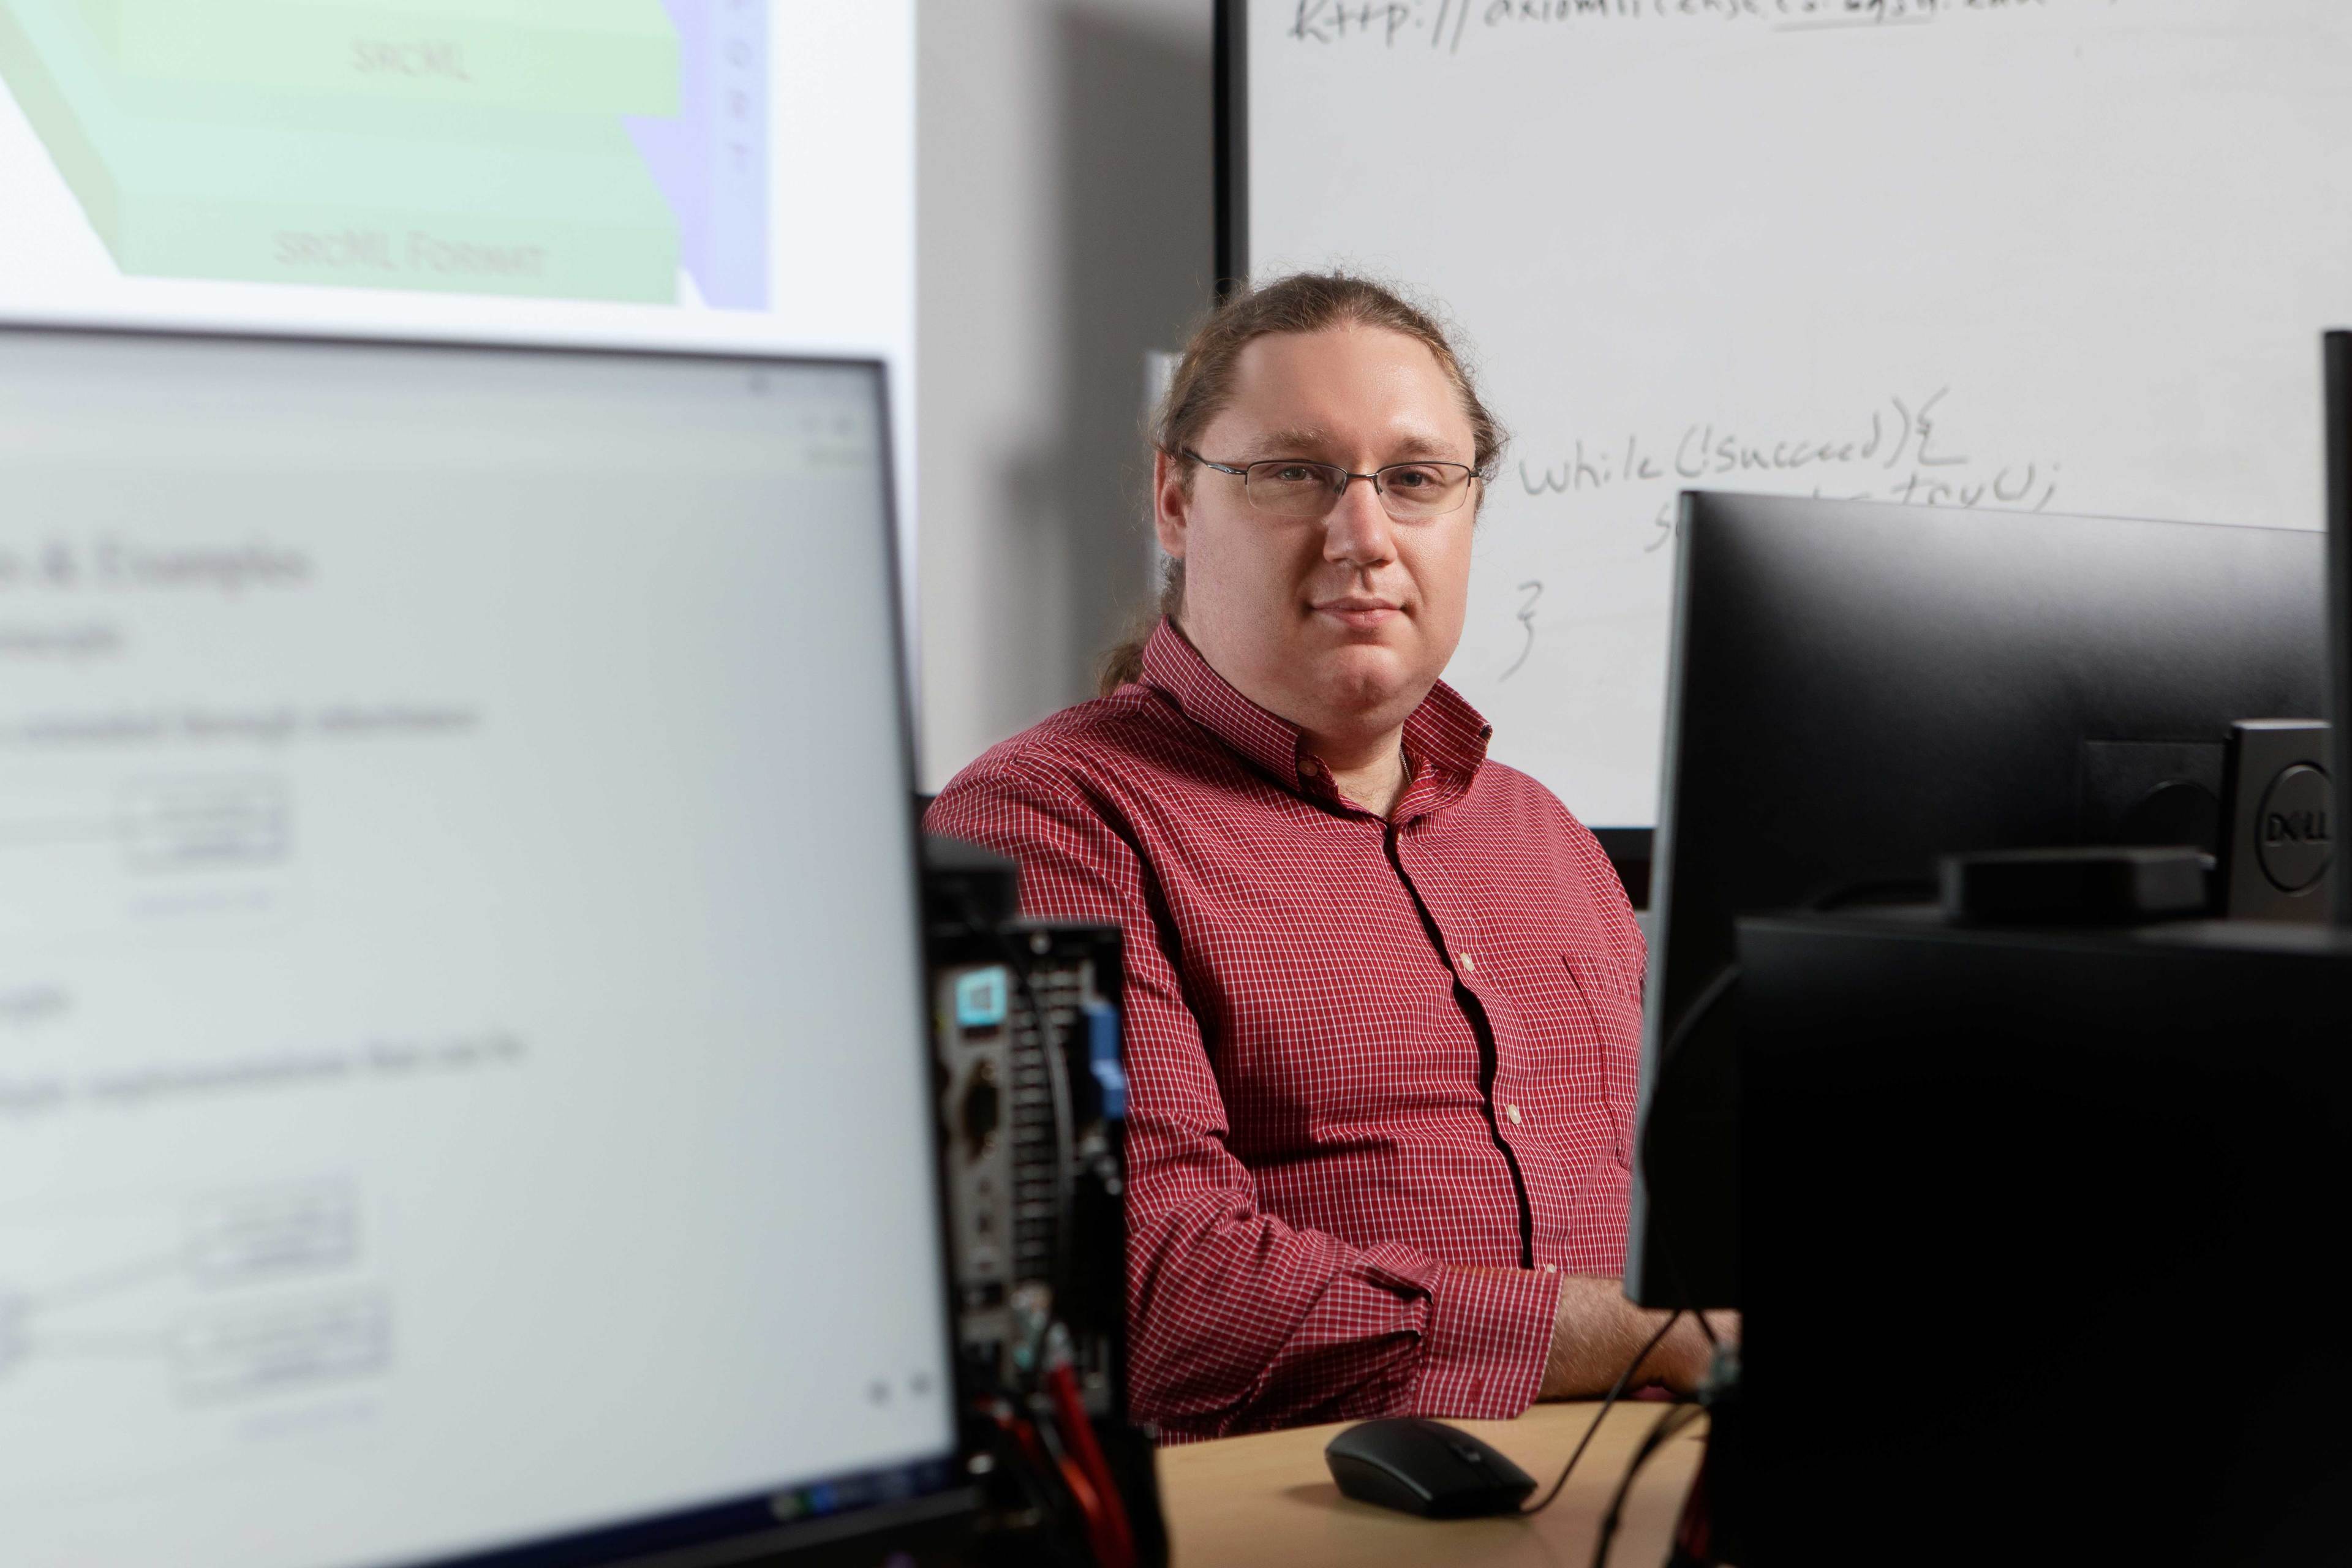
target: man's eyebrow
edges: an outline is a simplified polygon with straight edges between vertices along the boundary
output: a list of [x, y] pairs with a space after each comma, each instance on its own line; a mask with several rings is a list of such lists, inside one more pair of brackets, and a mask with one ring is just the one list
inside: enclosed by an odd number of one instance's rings
[[1326, 448], [1328, 439], [1327, 433], [1310, 428], [1301, 427], [1274, 431], [1255, 444], [1270, 455], [1305, 455]]
[[1445, 458], [1451, 460], [1459, 460], [1454, 458], [1455, 449], [1449, 444], [1430, 437], [1415, 435], [1399, 441], [1392, 450], [1402, 456]]

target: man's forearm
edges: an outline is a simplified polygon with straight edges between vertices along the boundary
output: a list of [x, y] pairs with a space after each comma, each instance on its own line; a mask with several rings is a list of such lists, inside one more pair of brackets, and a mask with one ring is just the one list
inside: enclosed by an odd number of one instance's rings
[[[1668, 1316], [1626, 1301], [1620, 1279], [1599, 1276], [1563, 1277], [1553, 1334], [1539, 1395], [1543, 1399], [1591, 1398], [1606, 1393]], [[1644, 1359], [1628, 1386], [1661, 1382], [1681, 1393], [1696, 1389], [1706, 1372], [1711, 1353], [1704, 1330], [1686, 1315]], [[1728, 1314], [1710, 1314], [1709, 1321], [1736, 1335], [1737, 1321]]]

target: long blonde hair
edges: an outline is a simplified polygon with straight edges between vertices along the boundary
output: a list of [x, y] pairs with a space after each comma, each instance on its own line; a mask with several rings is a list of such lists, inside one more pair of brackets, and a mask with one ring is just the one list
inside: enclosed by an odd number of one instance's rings
[[[1186, 453], [1230, 401], [1239, 356], [1251, 341], [1276, 333], [1309, 333], [1342, 326], [1381, 327], [1414, 338], [1429, 349], [1457, 391], [1474, 437], [1473, 466], [1482, 476], [1491, 473], [1508, 436], [1481, 401], [1463, 357], [1433, 312], [1412, 304], [1393, 289], [1354, 274], [1297, 273], [1230, 296], [1207, 313], [1194, 329], [1150, 424], [1150, 445], [1181, 467], [1181, 481], [1188, 489], [1198, 466]], [[1103, 696], [1140, 677], [1142, 649], [1159, 618], [1180, 619], [1184, 592], [1183, 561], [1167, 561], [1157, 605], [1132, 634], [1107, 653], [1098, 668], [1097, 689]]]

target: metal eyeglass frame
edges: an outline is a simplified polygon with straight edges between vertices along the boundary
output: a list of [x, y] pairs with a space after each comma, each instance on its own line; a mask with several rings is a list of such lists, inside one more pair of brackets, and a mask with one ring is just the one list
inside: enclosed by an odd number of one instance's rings
[[[1386, 510], [1388, 491], [1381, 477], [1395, 468], [1442, 467], [1462, 469], [1465, 476], [1459, 500], [1444, 511], [1425, 513], [1414, 521], [1426, 521], [1454, 514], [1466, 502], [1472, 483], [1482, 481], [1486, 477], [1473, 466], [1440, 459], [1418, 459], [1387, 465], [1368, 473], [1354, 472], [1334, 464], [1302, 458], [1268, 458], [1238, 467], [1212, 460], [1188, 447], [1177, 454], [1213, 470], [1244, 479], [1245, 496], [1249, 472], [1253, 468], [1272, 464], [1295, 464], [1341, 474], [1343, 483], [1330, 493], [1330, 500], [1318, 517], [1326, 517], [1340, 504], [1349, 487], [1358, 479], [1369, 481]], [[1391, 521], [1399, 521], [1391, 510]]]

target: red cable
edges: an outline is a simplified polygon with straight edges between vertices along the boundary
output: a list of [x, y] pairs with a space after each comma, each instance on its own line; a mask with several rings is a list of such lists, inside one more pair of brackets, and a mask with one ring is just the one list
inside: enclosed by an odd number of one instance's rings
[[1066, 1444], [1087, 1476], [1101, 1501], [1105, 1538], [1097, 1544], [1105, 1568], [1135, 1568], [1134, 1539], [1122, 1498], [1083, 1404], [1074, 1371], [1066, 1362], [1046, 1373], [1045, 1384], [1055, 1409]]
[[[990, 1413], [999, 1427], [1013, 1436], [1029, 1463], [1042, 1477], [1060, 1479], [1084, 1518], [1088, 1541], [1101, 1568], [1132, 1568], [1131, 1560], [1120, 1563], [1112, 1557], [1118, 1547], [1110, 1519], [1095, 1487], [1075, 1458], [1066, 1456], [1058, 1460], [1048, 1453], [1035, 1426], [1000, 1407]], [[1112, 1506], [1117, 1507], [1117, 1495], [1112, 1493]]]

